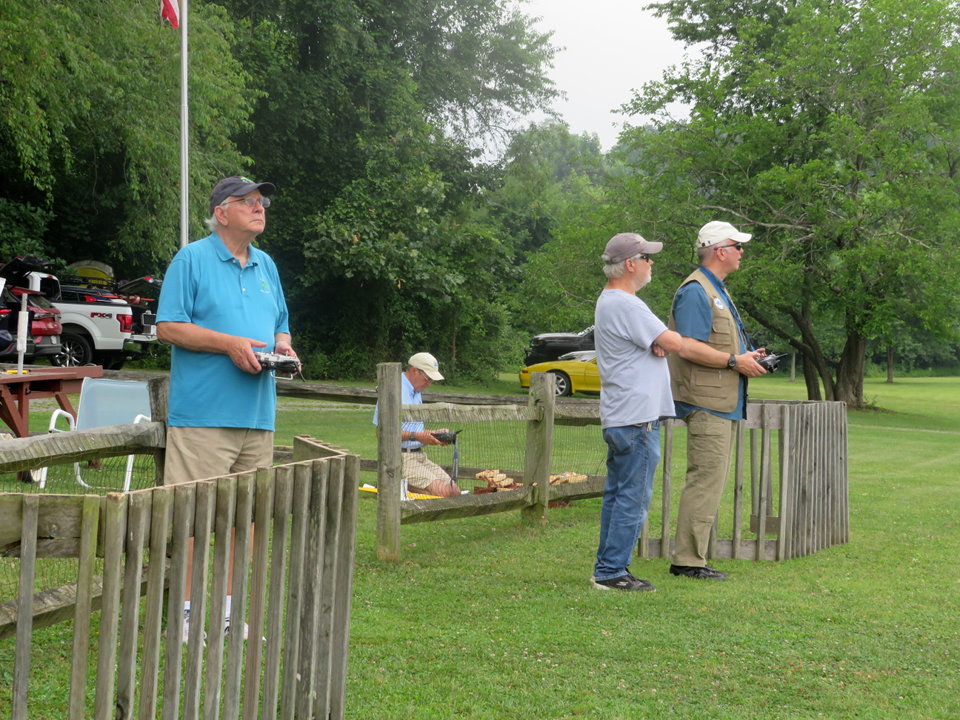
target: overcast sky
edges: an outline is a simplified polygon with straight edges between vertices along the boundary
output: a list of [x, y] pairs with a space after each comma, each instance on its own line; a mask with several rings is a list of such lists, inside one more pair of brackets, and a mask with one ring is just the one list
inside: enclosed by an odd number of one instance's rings
[[679, 63], [683, 56], [683, 47], [671, 38], [664, 21], [644, 10], [647, 0], [530, 0], [521, 6], [525, 15], [542, 18], [537, 25], [543, 31], [554, 30], [553, 44], [560, 49], [549, 75], [567, 98], [554, 104], [574, 133], [592, 132], [598, 135], [604, 152], [612, 147], [626, 118], [615, 111], [648, 81], [659, 79], [668, 66]]

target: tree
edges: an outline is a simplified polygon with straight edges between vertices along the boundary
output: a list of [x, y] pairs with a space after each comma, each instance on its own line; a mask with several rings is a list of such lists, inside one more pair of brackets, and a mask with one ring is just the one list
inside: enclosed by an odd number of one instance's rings
[[[15, 228], [0, 246], [6, 256], [40, 251], [65, 260], [96, 259], [130, 274], [156, 272], [176, 249], [179, 196], [179, 44], [177, 32], [160, 25], [156, 3], [0, 0], [0, 142], [0, 217]], [[219, 7], [198, 7], [191, 28], [192, 179], [204, 192], [192, 192], [198, 219], [217, 167], [239, 168], [244, 161], [229, 139], [250, 113], [244, 74], [229, 54], [233, 27]]]
[[[630, 112], [654, 115], [653, 127], [629, 130], [621, 140], [636, 158], [635, 175], [624, 183], [621, 202], [657, 219], [665, 237], [690, 237], [707, 219], [727, 219], [755, 234], [742, 270], [732, 278], [739, 306], [770, 333], [803, 354], [809, 396], [840, 399], [855, 407], [863, 404], [863, 373], [868, 341], [887, 337], [897, 321], [907, 320], [945, 337], [956, 330], [959, 251], [952, 238], [958, 230], [958, 165], [960, 154], [958, 3], [920, 0], [860, 2], [762, 0], [732, 4], [710, 0], [652, 5], [669, 20], [677, 38], [706, 44], [701, 60], [676, 68], [631, 101]], [[821, 342], [834, 326], [842, 331], [842, 348], [834, 356]], [[690, 105], [689, 120], [671, 120], [666, 108], [676, 100]]]
[[495, 176], [479, 162], [476, 139], [495, 133], [510, 115], [542, 104], [556, 93], [543, 72], [553, 53], [548, 36], [535, 32], [507, 0], [282, 0], [269, 4], [237, 0], [226, 7], [244, 30], [234, 50], [245, 68], [257, 68], [258, 98], [250, 131], [237, 137], [241, 150], [253, 158], [255, 175], [278, 183], [270, 227], [261, 240], [281, 267], [297, 332], [310, 334], [308, 366], [319, 375], [370, 375], [379, 359], [402, 359], [416, 350], [432, 348], [445, 365], [465, 374], [491, 374], [508, 319], [501, 298], [512, 255], [507, 247], [474, 212]]

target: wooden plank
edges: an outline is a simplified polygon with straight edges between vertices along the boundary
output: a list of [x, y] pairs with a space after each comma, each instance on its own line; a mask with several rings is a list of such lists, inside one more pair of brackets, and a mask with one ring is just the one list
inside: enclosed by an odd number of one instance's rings
[[[163, 594], [159, 589], [166, 585], [166, 574], [168, 539], [168, 528], [172, 529], [174, 497], [174, 487], [168, 486], [151, 490], [150, 527], [149, 544], [151, 561], [148, 570], [147, 593], [140, 691], [139, 720], [154, 720], [157, 715], [158, 687], [161, 645]], [[170, 608], [175, 605], [174, 600], [179, 600], [180, 624], [173, 615], [168, 617], [168, 623], [171, 627], [167, 635], [168, 649], [172, 634], [182, 632], [182, 608], [183, 584], [170, 589]], [[173, 642], [179, 643], [180, 638], [178, 634]], [[175, 570], [174, 576], [181, 574]]]
[[72, 720], [82, 720], [84, 713], [86, 686], [89, 663], [90, 628], [90, 616], [92, 611], [93, 575], [96, 558], [97, 535], [99, 524], [99, 497], [84, 497], [82, 509], [82, 530], [77, 579], [77, 592], [74, 619], [68, 717]]
[[290, 540], [294, 469], [288, 465], [275, 468], [274, 485], [274, 501], [272, 511], [272, 535], [268, 607], [266, 630], [267, 644], [265, 655], [265, 667], [263, 689], [263, 716], [269, 718], [275, 718], [279, 709], [282, 624], [284, 612], [284, 587], [287, 580], [287, 552]]
[[316, 674], [314, 679], [315, 697], [313, 712], [316, 717], [330, 718], [331, 690], [331, 671], [333, 663], [333, 645], [337, 572], [339, 545], [339, 536], [341, 528], [344, 476], [344, 458], [335, 458], [327, 463], [328, 469], [326, 501], [324, 505], [325, 518], [324, 529], [324, 550], [322, 560], [320, 603], [318, 609]]
[[[94, 716], [97, 720], [109, 720], [114, 717], [116, 706], [114, 695], [117, 663], [117, 648], [124, 551], [123, 544], [127, 526], [128, 502], [125, 494], [109, 493], [105, 500], [104, 525], [104, 566], [100, 629], [98, 647], [96, 686]], [[94, 497], [91, 503], [92, 510], [96, 512], [99, 506], [98, 498]], [[81, 650], [87, 652], [89, 643], [85, 643]], [[85, 717], [81, 704], [79, 717]]]
[[[266, 606], [269, 551], [271, 539], [270, 530], [270, 520], [273, 513], [275, 468], [261, 468], [255, 475], [254, 527], [260, 530], [253, 533], [252, 581], [250, 589], [249, 640], [247, 644], [246, 673], [244, 683], [244, 719], [255, 720], [259, 708], [258, 701], [261, 692], [260, 673], [263, 650], [261, 639], [264, 633]], [[244, 633], [243, 616], [241, 615], [238, 622], [233, 624], [231, 634], [242, 638]]]
[[[232, 476], [216, 479], [216, 505], [214, 519], [214, 544], [210, 598], [210, 631], [207, 637], [207, 646], [212, 650], [207, 655], [203, 717], [215, 717], [220, 704], [223, 657], [225, 598], [229, 593], [228, 582], [231, 559], [236, 510], [237, 478]], [[233, 717], [228, 711], [225, 717]]]
[[[173, 502], [171, 574], [167, 618], [167, 629], [164, 662], [164, 678], [161, 710], [163, 720], [175, 720], [179, 717], [182, 659], [182, 636], [184, 620], [184, 605], [188, 560], [188, 554], [192, 555], [192, 541], [195, 507], [196, 483], [184, 483], [173, 486], [174, 495]], [[203, 614], [193, 615], [195, 609], [191, 608], [190, 640], [194, 646], [198, 645], [203, 632]]]
[[758, 481], [759, 493], [756, 504], [757, 508], [757, 539], [754, 560], [765, 560], [763, 550], [766, 539], [766, 526], [768, 495], [770, 487], [769, 481], [770, 461], [770, 429], [767, 421], [769, 416], [768, 405], [764, 405], [761, 412], [762, 416], [760, 462], [760, 472]]
[[330, 679], [330, 699], [329, 716], [332, 720], [343, 720], [345, 712], [348, 649], [350, 632], [351, 607], [353, 592], [353, 572], [356, 544], [356, 525], [358, 494], [355, 489], [359, 476], [359, 459], [355, 456], [345, 456], [344, 461], [344, 479], [341, 489], [342, 496], [340, 530], [337, 537], [338, 548], [335, 575], [335, 591], [333, 601], [334, 616], [333, 633], [331, 638], [332, 664]]
[[[51, 538], [66, 538], [77, 539], [81, 536], [83, 496], [75, 495], [44, 495], [43, 503], [39, 508], [38, 526], [34, 540], [39, 542]], [[3, 513], [0, 517], [0, 551], [7, 556], [17, 556], [16, 548], [21, 536], [21, 504], [18, 495], [10, 495], [0, 494], [0, 509]], [[76, 557], [75, 550], [72, 557]]]
[[[746, 435], [745, 423], [736, 423], [736, 440], [735, 449], [733, 506], [733, 524], [732, 535], [733, 559], [740, 559], [739, 552], [742, 536], [744, 493], [743, 488], [745, 445]], [[755, 464], [751, 457], [751, 467]]]
[[530, 381], [530, 419], [527, 424], [524, 474], [525, 486], [530, 488], [529, 503], [521, 509], [523, 518], [529, 522], [542, 524], [547, 522], [550, 492], [548, 480], [551, 467], [553, 440], [553, 426], [555, 394], [555, 375], [548, 373], [532, 373]]
[[[242, 473], [236, 477], [236, 513], [233, 519], [232, 538], [229, 531], [224, 539], [231, 547], [233, 570], [232, 584], [229, 591], [232, 598], [231, 625], [227, 655], [224, 716], [230, 718], [236, 717], [236, 705], [240, 702], [243, 670], [243, 631], [245, 619], [250, 561], [250, 545], [252, 540], [254, 513], [256, 503], [255, 488], [256, 471]], [[221, 619], [221, 632], [225, 622]]]
[[165, 442], [165, 426], [160, 422], [144, 422], [138, 424], [120, 425], [61, 433], [54, 433], [4, 440], [0, 440], [0, 472], [6, 473], [58, 464], [63, 464], [93, 459], [152, 452], [163, 447]]
[[[402, 405], [400, 411], [402, 422], [413, 421], [453, 423], [464, 422], [517, 421], [539, 420], [542, 416], [535, 406], [499, 405], [456, 405], [448, 403]], [[531, 400], [535, 394], [531, 389]]]
[[523, 486], [516, 489], [477, 495], [463, 495], [459, 497], [419, 500], [413, 499], [404, 502], [401, 509], [403, 524], [446, 519], [473, 517], [523, 508], [530, 504], [531, 486]]
[[314, 716], [313, 709], [316, 698], [315, 682], [318, 647], [317, 627], [321, 595], [322, 571], [322, 560], [325, 549], [325, 536], [324, 529], [326, 517], [323, 511], [328, 483], [329, 463], [314, 462], [311, 471], [306, 561], [300, 617], [300, 651], [296, 670], [298, 677], [296, 704], [296, 717], [308, 718]]
[[[195, 489], [193, 538], [190, 623], [183, 687], [183, 720], [199, 720], [203, 673], [204, 638], [203, 621], [207, 613], [207, 587], [209, 572], [209, 558], [214, 515], [216, 504], [216, 482], [208, 480], [194, 483]], [[214, 622], [210, 628], [210, 634], [222, 633], [222, 624], [218, 629]]]
[[788, 407], [780, 407], [781, 429], [779, 436], [779, 460], [780, 503], [779, 510], [780, 522], [777, 547], [777, 561], [784, 561], [791, 558], [792, 544], [793, 509], [794, 501], [793, 495], [794, 489], [792, 477], [793, 456], [792, 458], [793, 445], [791, 435], [793, 429]]
[[[566, 500], [570, 501], [598, 497], [602, 497], [606, 480], [604, 476], [589, 476], [586, 481], [575, 483], [550, 485], [550, 501]], [[499, 495], [499, 492], [493, 495]]]
[[35, 579], [36, 559], [36, 546], [39, 512], [39, 497], [30, 495], [21, 496], [20, 573], [19, 578], [15, 652], [12, 694], [12, 720], [26, 720], [30, 670], [32, 630], [32, 598]]
[[378, 454], [378, 471], [377, 530], [376, 549], [378, 558], [385, 561], [397, 562], [400, 558], [400, 534], [401, 512], [402, 474], [401, 441], [402, 434], [401, 415], [401, 367], [399, 363], [381, 363], [377, 365], [379, 396], [377, 436]]
[[303, 612], [303, 597], [308, 558], [307, 546], [310, 493], [310, 483], [312, 475], [312, 464], [302, 463], [294, 467], [294, 493], [290, 556], [290, 576], [286, 611], [287, 623], [285, 633], [284, 656], [283, 667], [287, 669], [283, 676], [281, 694], [279, 720], [293, 720], [297, 707], [297, 673], [290, 670], [298, 667], [300, 650], [300, 634], [299, 619]]
[[[664, 439], [663, 459], [661, 464], [662, 472], [660, 518], [661, 522], [660, 547], [660, 557], [664, 559], [670, 559], [671, 546], [670, 539], [672, 535], [671, 515], [672, 497], [672, 482], [673, 474], [672, 470], [674, 450], [674, 425], [670, 423], [661, 423]], [[601, 484], [600, 491], [601, 496], [604, 489]]]
[[[712, 559], [734, 559], [734, 550], [731, 539], [719, 538], [716, 543], [715, 552]], [[738, 552], [740, 557], [748, 559], [756, 555], [758, 539], [742, 539]], [[772, 561], [776, 559], [776, 540], [770, 539], [763, 543], [760, 550], [765, 560]], [[649, 551], [653, 558], [662, 552], [661, 541], [651, 537]]]
[[118, 717], [132, 718], [136, 694], [138, 661], [137, 656], [141, 593], [144, 587], [143, 580], [144, 549], [148, 536], [152, 494], [134, 493], [127, 496], [127, 531], [124, 546], [124, 580], [122, 594], [123, 613], [120, 628], [120, 644], [117, 661], [117, 688], [116, 711]]

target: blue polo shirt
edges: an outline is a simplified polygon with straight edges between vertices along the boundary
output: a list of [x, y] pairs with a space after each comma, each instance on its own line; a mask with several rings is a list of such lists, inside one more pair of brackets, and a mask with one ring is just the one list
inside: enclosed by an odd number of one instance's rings
[[[672, 309], [675, 325], [675, 330], [683, 336], [693, 338], [704, 342], [708, 342], [712, 329], [712, 313], [708, 296], [699, 282], [689, 282], [678, 290], [675, 296]], [[695, 410], [702, 409], [720, 417], [732, 420], [739, 420], [745, 418], [746, 378], [740, 375], [740, 388], [737, 405], [732, 411], [726, 413], [710, 410], [679, 401], [675, 402], [677, 418], [683, 418]], [[713, 283], [730, 308], [734, 307], [726, 290], [725, 284], [710, 271], [701, 265], [700, 269]], [[740, 335], [740, 353], [747, 351], [747, 344], [741, 330]]]
[[[276, 266], [267, 254], [250, 245], [248, 262], [242, 268], [217, 234], [214, 233], [179, 250], [164, 275], [156, 321], [186, 322], [228, 334], [251, 338], [268, 343], [264, 350], [272, 352], [276, 333], [288, 333], [288, 314]], [[224, 427], [275, 430], [276, 386], [271, 373], [265, 371], [255, 375], [243, 372], [224, 354], [198, 352], [174, 346], [172, 352], [168, 418], [168, 425], [183, 427]]]

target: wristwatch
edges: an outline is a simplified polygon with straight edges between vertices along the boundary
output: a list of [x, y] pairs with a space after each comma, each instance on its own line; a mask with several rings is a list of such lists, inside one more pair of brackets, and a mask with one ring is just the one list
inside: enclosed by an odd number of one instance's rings
[[733, 369], [736, 367], [737, 361], [735, 354], [731, 354], [727, 362], [727, 369]]

